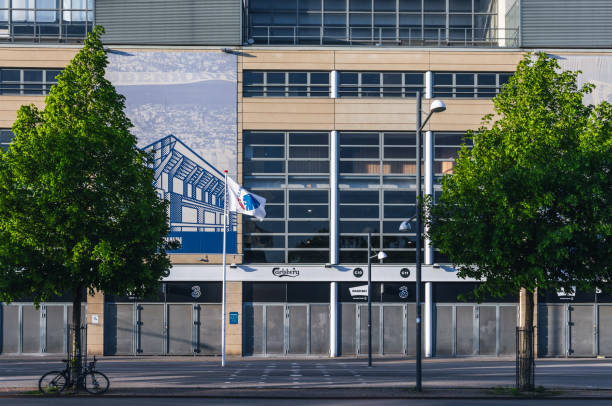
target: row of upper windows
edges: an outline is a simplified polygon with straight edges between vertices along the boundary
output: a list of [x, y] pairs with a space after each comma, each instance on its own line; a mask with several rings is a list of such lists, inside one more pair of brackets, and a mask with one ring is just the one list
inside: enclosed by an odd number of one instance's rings
[[52, 85], [57, 83], [56, 77], [60, 74], [61, 70], [55, 69], [22, 69], [4, 68], [0, 70], [0, 95], [12, 95], [16, 94], [27, 95], [47, 95]]
[[[331, 93], [330, 82], [330, 72], [270, 71], [243, 71], [243, 97], [329, 97]], [[417, 91], [424, 93], [426, 89], [426, 72], [338, 72], [338, 97], [415, 97]], [[510, 78], [512, 72], [433, 72], [433, 97], [456, 97], [489, 98], [498, 94], [501, 88]]]
[[249, 5], [249, 11], [261, 11], [274, 12], [293, 11], [297, 10], [304, 11], [363, 11], [392, 12], [398, 10], [402, 12], [417, 12], [421, 11], [428, 12], [470, 12], [485, 13], [494, 11], [495, 0], [443, 0], [378, 0], [374, 1], [368, 0], [287, 0], [283, 1], [271, 0], [250, 0]]

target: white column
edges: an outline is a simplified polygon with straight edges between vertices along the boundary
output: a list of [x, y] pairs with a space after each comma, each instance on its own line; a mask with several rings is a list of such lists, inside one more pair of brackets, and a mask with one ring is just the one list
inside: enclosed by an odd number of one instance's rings
[[337, 98], [338, 96], [338, 71], [334, 70], [330, 72], [330, 97], [333, 98]]
[[338, 307], [338, 289], [337, 282], [331, 282], [330, 285], [330, 344], [329, 351], [330, 357], [334, 358], [338, 356]]
[[424, 329], [425, 353], [425, 357], [433, 357], [433, 339], [434, 335], [433, 328], [433, 311], [432, 288], [432, 282], [426, 282], [425, 285], [424, 322]]
[[427, 71], [425, 75], [425, 99], [429, 99], [433, 98], [433, 75], [431, 71]]
[[[431, 130], [425, 133], [424, 153], [425, 159], [424, 165], [425, 167], [425, 174], [424, 197], [433, 196], [433, 191], [434, 169], [433, 165], [434, 161], [434, 136]], [[433, 246], [429, 238], [424, 238], [424, 264], [429, 265], [433, 264], [434, 260], [434, 253]], [[427, 225], [425, 225], [425, 233], [429, 231]]]

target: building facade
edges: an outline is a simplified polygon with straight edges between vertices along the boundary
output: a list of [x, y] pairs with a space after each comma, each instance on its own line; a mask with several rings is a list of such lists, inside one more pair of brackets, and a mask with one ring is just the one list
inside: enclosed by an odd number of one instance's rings
[[[106, 75], [126, 98], [126, 106], [141, 147], [155, 151], [155, 180], [160, 197], [170, 200], [170, 237], [182, 241], [181, 249], [171, 254], [173, 266], [154, 298], [139, 298], [98, 294], [87, 299], [88, 352], [101, 354], [216, 354], [220, 353], [221, 316], [223, 169], [254, 193], [267, 197], [265, 220], [230, 216], [227, 298], [227, 348], [229, 355], [284, 355], [351, 356], [367, 354], [367, 235], [371, 232], [373, 252], [384, 251], [389, 257], [372, 265], [373, 350], [376, 355], [415, 355], [415, 233], [400, 232], [399, 224], [416, 214], [416, 164], [422, 165], [424, 195], [439, 196], [441, 175], [452, 173], [454, 160], [468, 130], [479, 128], [483, 116], [493, 111], [492, 97], [499, 92], [526, 51], [543, 50], [558, 57], [563, 68], [583, 70], [582, 80], [596, 82], [595, 100], [612, 100], [612, 37], [605, 16], [612, 17], [612, 6], [592, 1], [568, 2], [551, 13], [552, 0], [290, 0], [147, 1], [81, 0], [48, 1], [0, 0], [0, 142], [5, 149], [10, 146], [10, 129], [20, 105], [30, 103], [41, 106], [58, 73], [78, 51], [80, 42], [95, 23], [105, 27], [110, 63]], [[518, 296], [478, 303], [458, 301], [457, 294], [469, 292], [479, 282], [458, 279], [452, 265], [425, 239], [423, 246], [423, 351], [426, 356], [514, 355]], [[577, 292], [573, 297], [560, 292], [538, 296], [537, 336], [539, 356], [591, 356], [612, 354], [612, 298], [595, 292]], [[2, 354], [57, 353], [65, 350], [66, 324], [72, 308], [64, 298], [35, 308], [27, 301], [2, 306]], [[447, 111], [434, 115], [423, 131], [423, 162], [416, 163], [416, 92], [421, 94], [425, 115], [433, 98], [445, 101]], [[540, 32], [545, 24], [555, 25], [555, 35]]]

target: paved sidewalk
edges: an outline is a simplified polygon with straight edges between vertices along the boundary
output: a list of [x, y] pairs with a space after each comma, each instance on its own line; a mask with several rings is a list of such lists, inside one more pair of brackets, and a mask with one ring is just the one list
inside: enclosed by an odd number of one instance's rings
[[[317, 359], [257, 358], [229, 358], [226, 368], [221, 367], [219, 358], [189, 357], [101, 357], [97, 368], [108, 376], [112, 383], [109, 395], [132, 396], [274, 397], [286, 397], [301, 398], [313, 392], [317, 397], [361, 398], [366, 397], [445, 397], [449, 398], [514, 397], [510, 389], [514, 383], [515, 364], [513, 359], [479, 358], [425, 359], [423, 363], [424, 396], [411, 390], [415, 384], [415, 365], [412, 359], [383, 358], [375, 359], [373, 368], [368, 368], [366, 359], [360, 358]], [[612, 398], [612, 359], [543, 359], [536, 361], [536, 384], [545, 387], [547, 396]], [[0, 391], [5, 395], [22, 393], [37, 389], [38, 379], [44, 372], [63, 368], [59, 358], [35, 357], [11, 357], [1, 356], [0, 361]]]

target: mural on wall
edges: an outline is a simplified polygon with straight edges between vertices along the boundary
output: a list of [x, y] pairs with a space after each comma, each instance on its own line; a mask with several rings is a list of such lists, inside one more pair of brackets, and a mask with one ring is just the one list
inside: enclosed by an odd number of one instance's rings
[[[154, 152], [155, 185], [160, 197], [170, 201], [169, 215], [171, 231], [169, 237], [180, 241], [182, 245], [176, 253], [222, 253], [222, 243], [224, 196], [223, 170], [228, 170], [230, 176], [236, 177], [237, 163], [236, 109], [237, 87], [236, 55], [216, 52], [136, 52], [110, 51], [107, 77], [126, 98], [126, 111], [135, 127], [131, 130], [137, 138], [139, 146]], [[227, 253], [236, 253], [236, 215], [229, 216], [230, 223], [227, 236]]]

